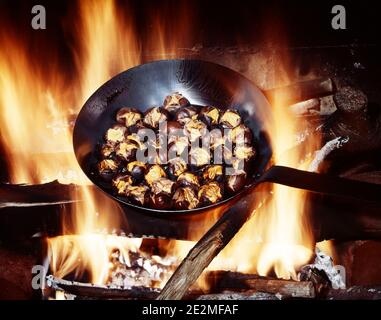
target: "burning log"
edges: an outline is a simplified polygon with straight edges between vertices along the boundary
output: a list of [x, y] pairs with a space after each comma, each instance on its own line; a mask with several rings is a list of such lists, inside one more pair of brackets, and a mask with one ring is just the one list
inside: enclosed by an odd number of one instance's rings
[[325, 96], [320, 98], [315, 98], [304, 101], [299, 102], [290, 106], [291, 111], [298, 116], [306, 116], [310, 117], [310, 122], [312, 118], [317, 118], [321, 122], [323, 117], [326, 117], [334, 113], [337, 109], [333, 96], [334, 95]]
[[286, 86], [272, 89], [265, 92], [271, 101], [273, 97], [279, 95], [286, 99], [282, 103], [290, 105], [303, 101], [315, 98], [319, 98], [325, 96], [331, 95], [335, 90], [333, 82], [330, 78], [324, 78], [322, 79], [317, 79], [306, 81], [299, 82]]
[[334, 289], [330, 289], [325, 298], [329, 300], [381, 300], [381, 286], [354, 286], [347, 289], [340, 289], [336, 290]]
[[[183, 298], [187, 300], [195, 299], [199, 300], [210, 299], [216, 299], [229, 300], [233, 297], [242, 300], [255, 300], [289, 298], [315, 298], [315, 291], [312, 282], [308, 281], [299, 281], [275, 279], [265, 278], [250, 274], [245, 274], [223, 271], [215, 271], [207, 274], [207, 278], [211, 281], [214, 281], [214, 285], [206, 292], [196, 288], [192, 288]], [[97, 299], [144, 299], [149, 300], [156, 299], [160, 293], [160, 289], [141, 286], [132, 286], [129, 288], [120, 288], [115, 286], [97, 285], [59, 279], [52, 276], [47, 276], [47, 289], [53, 289], [77, 296], [80, 299], [86, 298]]]
[[[197, 244], [193, 247], [169, 280], [158, 297], [158, 300], [164, 300], [179, 299], [183, 298], [192, 284], [196, 281], [203, 271], [219, 253], [230, 241], [250, 217], [255, 209], [257, 202], [253, 193], [249, 193], [233, 205], [223, 216], [201, 239]], [[262, 199], [264, 202], [266, 199]]]
[[273, 294], [266, 293], [262, 292], [259, 292], [252, 290], [242, 292], [228, 291], [221, 292], [223, 293], [208, 294], [200, 296], [197, 300], [252, 300], [280, 300]]
[[218, 271], [214, 272], [209, 272], [207, 277], [211, 286], [210, 292], [219, 292], [228, 290], [230, 291], [239, 289], [247, 291], [251, 291], [275, 294], [281, 295], [282, 297], [289, 298], [315, 298], [316, 295], [314, 286], [311, 281], [302, 281], [286, 280], [263, 277], [257, 275], [223, 271]]
[[151, 288], [143, 287], [132, 287], [129, 289], [122, 289], [108, 286], [96, 285], [64, 280], [55, 278], [51, 276], [47, 276], [47, 283], [48, 287], [81, 297], [90, 297], [94, 299], [98, 298], [107, 299], [154, 299], [157, 297], [159, 290]]
[[72, 203], [78, 201], [72, 197], [72, 196], [77, 186], [72, 184], [68, 185], [60, 184], [57, 180], [49, 183], [36, 185], [20, 185], [0, 184], [0, 209], [6, 208], [23, 207], [38, 207]]
[[[210, 290], [206, 293], [194, 288], [184, 298], [188, 300], [276, 300], [285, 298], [288, 299], [296, 298], [309, 299], [317, 298], [321, 299], [350, 300], [368, 300], [381, 298], [381, 288], [378, 286], [374, 287], [366, 286], [356, 286], [345, 289], [329, 289], [324, 296], [316, 296], [311, 282], [302, 282], [274, 279], [262, 279], [263, 283], [257, 281], [259, 277], [255, 275], [246, 275], [222, 271], [215, 271], [213, 275], [221, 275], [232, 281], [231, 289], [225, 288], [226, 284], [221, 279], [220, 289]], [[144, 287], [132, 287], [128, 289], [122, 289], [114, 287], [90, 284], [64, 280], [48, 276], [47, 279], [47, 288], [45, 288], [45, 296], [53, 294], [52, 290], [61, 291], [71, 295], [75, 295], [77, 299], [108, 299], [131, 300], [139, 299], [148, 300], [156, 299], [160, 293], [160, 289]], [[246, 278], [251, 279], [248, 283], [248, 289], [240, 289], [235, 287], [235, 281], [240, 278]]]

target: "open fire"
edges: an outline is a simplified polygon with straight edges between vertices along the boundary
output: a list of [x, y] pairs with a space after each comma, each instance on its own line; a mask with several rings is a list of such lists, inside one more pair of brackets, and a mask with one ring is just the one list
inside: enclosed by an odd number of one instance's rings
[[[155, 29], [141, 41], [128, 13], [118, 12], [114, 1], [80, 1], [79, 6], [79, 23], [66, 31], [75, 39], [72, 53], [76, 62], [74, 75], [68, 80], [60, 77], [64, 67], [58, 64], [46, 65], [38, 64], [28, 58], [27, 48], [7, 34], [0, 34], [0, 45], [9, 49], [0, 53], [0, 110], [1, 142], [5, 147], [11, 183], [35, 184], [58, 179], [62, 183], [74, 183], [82, 186], [79, 190], [82, 201], [76, 203], [71, 214], [74, 218], [74, 225], [64, 229], [65, 235], [48, 239], [51, 274], [60, 279], [70, 276], [80, 280], [87, 274], [88, 282], [99, 285], [110, 284], [110, 275], [115, 265], [113, 254], [118, 251], [118, 260], [131, 267], [131, 254], [140, 254], [142, 239], [123, 237], [112, 235], [113, 230], [121, 230], [127, 222], [119, 207], [111, 200], [98, 202], [96, 193], [89, 187], [90, 183], [79, 168], [72, 149], [72, 122], [85, 100], [101, 85], [115, 74], [144, 62], [142, 47], [160, 53], [160, 58], [178, 58], [176, 48], [181, 47], [182, 39], [192, 35], [188, 27], [189, 13], [185, 14], [179, 29], [174, 31], [168, 24], [166, 17], [153, 17]], [[273, 199], [257, 211], [255, 217], [248, 222], [209, 267], [207, 271], [220, 270], [256, 273], [262, 276], [274, 274], [281, 279], [296, 279], [300, 267], [310, 262], [314, 254], [315, 241], [310, 230], [307, 216], [308, 210], [304, 205], [306, 192], [274, 184], [272, 188]], [[303, 120], [295, 116], [288, 107], [287, 92], [274, 96], [272, 103], [274, 118], [270, 122], [268, 131], [272, 133], [273, 163], [308, 170], [316, 152], [321, 146], [319, 134], [300, 138], [305, 131]], [[188, 241], [170, 240], [164, 257], [150, 257], [157, 265], [168, 266], [167, 270], [157, 278], [152, 286], [162, 287], [170, 274], [195, 243]], [[279, 85], [285, 85], [292, 70], [291, 64], [282, 61], [282, 78], [276, 79]]]

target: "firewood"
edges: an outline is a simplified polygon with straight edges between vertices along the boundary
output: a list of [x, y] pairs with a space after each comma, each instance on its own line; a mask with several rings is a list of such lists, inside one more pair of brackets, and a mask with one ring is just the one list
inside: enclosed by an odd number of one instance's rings
[[[248, 193], [231, 207], [213, 227], [199, 240], [197, 244], [193, 247], [169, 280], [159, 295], [158, 300], [182, 299], [192, 284], [196, 281], [203, 271], [219, 253], [230, 241], [243, 225], [251, 216], [257, 204], [254, 193]], [[267, 199], [262, 199], [262, 203]]]
[[381, 286], [354, 286], [346, 289], [330, 289], [328, 293], [325, 298], [329, 300], [381, 300]]
[[95, 285], [73, 281], [69, 281], [55, 278], [50, 275], [47, 279], [48, 287], [54, 288], [56, 290], [60, 290], [65, 292], [71, 294], [84, 298], [89, 297], [87, 298], [95, 299], [99, 298], [106, 299], [155, 299], [159, 293], [158, 289], [155, 289], [143, 287], [131, 287], [130, 289], [126, 289], [110, 287], [102, 285]]
[[53, 181], [49, 183], [34, 185], [22, 185], [0, 184], [0, 209], [12, 207], [36, 207], [47, 206], [72, 203], [78, 200], [72, 198], [73, 192], [78, 187], [72, 184], [69, 185], [61, 184], [57, 181]]
[[290, 297], [295, 298], [314, 298], [316, 295], [314, 286], [311, 281], [302, 281], [286, 280], [263, 277], [257, 275], [223, 271], [216, 271], [214, 272], [209, 272], [206, 277], [211, 287], [211, 292], [217, 292], [229, 290], [234, 292], [238, 289], [245, 290], [253, 290], [258, 292], [278, 294], [286, 298]]
[[240, 300], [279, 300], [279, 299], [276, 295], [268, 293], [255, 291], [256, 290], [249, 290], [241, 292], [232, 291], [228, 291], [228, 290], [221, 293], [218, 293], [202, 295], [196, 299], [199, 300], [219, 300], [217, 301], [226, 300], [235, 300], [233, 301]]
[[325, 78], [321, 79], [316, 79], [305, 81], [293, 83], [287, 86], [276, 88], [269, 90], [265, 91], [266, 96], [269, 98], [270, 101], [275, 98], [273, 97], [280, 96], [285, 99], [283, 102], [285, 105], [289, 105], [315, 98], [319, 98], [325, 96], [331, 95], [335, 90], [333, 82], [330, 78]]

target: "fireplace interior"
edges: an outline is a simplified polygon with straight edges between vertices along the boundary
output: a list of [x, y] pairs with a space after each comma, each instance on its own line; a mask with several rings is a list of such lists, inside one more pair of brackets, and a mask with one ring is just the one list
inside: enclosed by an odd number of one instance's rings
[[[30, 3], [17, 4], [6, 1], [0, 11], [9, 34], [0, 33], [0, 42], [10, 47], [9, 53], [0, 53], [0, 71], [11, 76], [0, 78], [0, 122], [2, 126], [10, 119], [6, 111], [13, 107], [10, 103], [23, 103], [28, 97], [6, 100], [7, 92], [17, 96], [39, 89], [47, 100], [31, 95], [30, 102], [39, 104], [11, 114], [12, 122], [0, 141], [0, 299], [117, 299], [121, 299], [254, 300], [313, 299], [333, 300], [354, 299], [381, 300], [381, 203], [304, 191], [305, 197], [299, 223], [308, 225], [309, 253], [299, 264], [293, 261], [291, 271], [283, 273], [276, 261], [267, 268], [258, 261], [249, 266], [251, 255], [241, 251], [261, 252], [255, 248], [261, 221], [251, 217], [240, 229], [241, 209], [258, 211], [260, 216], [270, 207], [275, 191], [272, 184], [265, 184], [256, 190], [256, 197], [233, 205], [230, 210], [237, 221], [227, 230], [223, 229], [222, 212], [216, 211], [204, 216], [174, 219], [121, 211], [119, 206], [92, 184], [83, 184], [75, 163], [72, 149], [71, 136], [77, 114], [85, 101], [98, 87], [113, 76], [135, 65], [162, 59], [196, 59], [217, 63], [239, 72], [260, 88], [272, 106], [281, 103], [295, 123], [299, 123], [291, 151], [309, 160], [309, 171], [381, 185], [381, 77], [380, 50], [371, 27], [362, 27], [364, 8], [353, 6], [346, 10], [358, 10], [360, 17], [353, 21], [353, 30], [334, 31], [321, 16], [330, 17], [330, 7], [322, 3], [290, 9], [280, 4], [225, 5], [217, 16], [214, 10], [217, 2], [164, 6], [155, 11], [148, 2], [133, 3], [128, 11], [119, 0], [102, 5], [59, 2], [45, 5], [52, 9], [47, 30], [38, 33], [26, 26]], [[50, 144], [40, 148], [26, 147], [27, 153], [19, 154], [21, 140], [7, 138], [27, 121], [33, 120], [33, 108], [66, 115], [60, 121], [36, 120], [35, 126], [48, 127], [29, 131], [29, 138], [39, 141], [41, 133], [52, 132], [64, 135], [66, 140], [51, 139]], [[14, 83], [7, 61], [17, 54], [27, 83]], [[31, 285], [36, 274], [31, 271], [36, 264], [44, 267], [44, 276], [39, 289], [33, 289]], [[170, 279], [176, 272], [190, 281], [182, 294]], [[60, 61], [51, 75], [42, 61], [53, 61], [53, 55]], [[70, 73], [76, 74], [71, 88], [55, 97], [64, 82], [70, 82]], [[172, 15], [179, 18], [182, 24], [172, 24], [165, 18]], [[34, 71], [39, 85], [31, 86], [29, 77]], [[207, 238], [217, 228], [223, 238]], [[290, 220], [293, 215], [286, 206], [282, 214]], [[132, 28], [127, 18], [130, 13], [137, 19]], [[143, 26], [140, 17], [151, 17], [149, 24]], [[95, 52], [103, 47], [107, 49], [94, 60]], [[319, 146], [311, 149], [310, 142], [319, 139]], [[228, 16], [234, 27], [228, 28], [224, 22]], [[189, 270], [203, 270], [200, 278]], [[92, 218], [83, 215], [84, 210], [93, 212]], [[75, 27], [61, 21], [77, 21]], [[120, 44], [120, 38], [128, 43], [127, 48]], [[60, 74], [62, 79], [52, 79], [53, 74]], [[10, 14], [17, 6], [18, 10], [11, 19]], [[190, 21], [200, 21], [196, 29]], [[110, 101], [118, 93], [110, 92]], [[34, 42], [30, 53], [25, 49]], [[93, 270], [106, 264], [107, 269]], [[41, 52], [46, 46], [56, 48]], [[247, 12], [256, 12], [255, 19]]]

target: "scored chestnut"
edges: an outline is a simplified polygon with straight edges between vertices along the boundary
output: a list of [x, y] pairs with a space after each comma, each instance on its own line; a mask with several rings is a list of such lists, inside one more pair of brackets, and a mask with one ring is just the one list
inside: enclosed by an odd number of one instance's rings
[[211, 127], [216, 125], [219, 123], [220, 113], [219, 109], [215, 107], [209, 106], [207, 106], [202, 108], [199, 114], [198, 119], [204, 122], [207, 126]]
[[114, 146], [107, 143], [104, 143], [100, 148], [100, 153], [101, 157], [105, 159], [113, 157], [115, 153], [115, 149]]
[[237, 111], [229, 109], [225, 111], [220, 118], [219, 123], [223, 128], [232, 129], [236, 127], [241, 124], [242, 120], [241, 117]]
[[189, 121], [184, 125], [184, 131], [186, 135], [189, 139], [192, 142], [204, 136], [208, 133], [207, 127], [205, 123], [201, 121], [196, 119], [193, 119]]
[[98, 172], [101, 178], [108, 181], [112, 179], [117, 172], [119, 168], [119, 162], [115, 160], [111, 159], [103, 159], [98, 165]]
[[153, 194], [157, 195], [158, 194], [164, 194], [170, 196], [171, 196], [174, 190], [174, 187], [175, 183], [169, 179], [165, 178], [160, 178], [152, 182], [151, 190]]
[[137, 145], [135, 146], [140, 149], [141, 148], [143, 147], [143, 141], [141, 136], [137, 133], [133, 133], [128, 135], [127, 136], [126, 138], [127, 142]]
[[199, 203], [199, 201], [195, 192], [192, 188], [188, 187], [182, 187], [177, 189], [172, 199], [173, 205], [176, 209], [182, 210], [186, 210], [193, 209], [197, 207]]
[[241, 145], [245, 144], [250, 145], [253, 143], [253, 136], [251, 130], [246, 125], [242, 124], [241, 124], [236, 127], [228, 131], [228, 139], [233, 143], [239, 144]]
[[198, 193], [198, 197], [201, 204], [206, 205], [214, 204], [221, 200], [223, 196], [222, 194], [222, 190], [220, 184], [216, 182], [211, 182], [202, 186], [201, 187]]
[[127, 174], [128, 175], [124, 174], [125, 175], [119, 175], [115, 178], [112, 181], [113, 186], [116, 190], [118, 194], [125, 194], [128, 187], [133, 185], [133, 180], [131, 176]]
[[184, 152], [188, 150], [189, 146], [189, 142], [187, 137], [177, 137], [176, 140], [174, 140], [168, 144], [168, 158], [169, 160], [177, 157], [183, 155]]
[[176, 179], [182, 174], [187, 171], [188, 167], [186, 161], [180, 157], [178, 157], [169, 160], [168, 170], [168, 174], [170, 178], [175, 180]]
[[210, 144], [210, 148], [213, 150], [218, 148], [219, 147], [224, 145], [224, 141], [225, 141], [222, 130], [217, 128], [214, 128], [214, 129], [210, 131], [209, 136]]
[[130, 127], [135, 125], [142, 120], [142, 114], [137, 110], [133, 108], [129, 108], [125, 107], [127, 108], [122, 108], [117, 112], [116, 117], [117, 122], [122, 124], [126, 126], [126, 127]]
[[144, 176], [145, 180], [149, 186], [152, 186], [153, 182], [161, 178], [166, 177], [166, 173], [165, 172], [161, 166], [157, 164], [152, 164], [154, 165], [149, 165], [146, 170]]
[[148, 203], [149, 199], [149, 189], [147, 186], [143, 185], [140, 185], [136, 186], [128, 186], [126, 189], [126, 195], [130, 201], [136, 204], [141, 205]]
[[168, 141], [169, 143], [176, 140], [178, 138], [185, 135], [183, 133], [183, 128], [181, 124], [177, 122], [173, 121], [168, 121], [167, 124], [167, 131]]
[[191, 120], [197, 117], [197, 115], [199, 110], [200, 109], [194, 106], [187, 106], [189, 107], [180, 108], [182, 109], [178, 110], [174, 117], [174, 120], [182, 125], [184, 125]]
[[171, 208], [172, 204], [172, 199], [170, 196], [163, 194], [150, 194], [149, 197], [149, 205], [150, 207], [155, 209], [162, 210]]
[[191, 168], [195, 169], [199, 168], [208, 164], [210, 164], [211, 156], [209, 150], [207, 150], [203, 148], [195, 147], [197, 148], [192, 148], [189, 154], [189, 160]]
[[150, 129], [142, 122], [144, 121], [140, 121], [136, 123], [136, 124], [129, 127], [128, 126], [128, 130], [129, 134], [138, 134], [143, 130], [145, 130]]
[[153, 107], [146, 111], [144, 115], [144, 121], [143, 119], [144, 124], [148, 126], [153, 129], [157, 129], [159, 128], [159, 124], [168, 120], [168, 115], [166, 111], [158, 107]]
[[135, 183], [137, 182], [141, 182], [144, 178], [146, 169], [146, 165], [142, 162], [138, 161], [134, 161], [127, 164], [127, 171], [129, 172]]
[[162, 106], [151, 107], [143, 114], [139, 110], [129, 107], [120, 108], [115, 115], [116, 123], [104, 134], [104, 140], [97, 143], [95, 156], [99, 160], [93, 168], [96, 175], [106, 182], [114, 194], [125, 196], [128, 201], [142, 206], [165, 210], [173, 208], [186, 210], [219, 202], [227, 195], [232, 196], [244, 187], [252, 170], [257, 151], [253, 143], [254, 138], [251, 129], [245, 125], [242, 116], [234, 109], [222, 110], [213, 105], [201, 106], [191, 105], [188, 99], [178, 92], [165, 96]]
[[163, 104], [163, 108], [168, 112], [173, 115], [182, 108], [187, 106], [189, 105], [189, 101], [182, 95], [180, 93], [176, 92], [166, 97]]
[[196, 189], [198, 189], [200, 186], [199, 177], [194, 174], [189, 172], [185, 172], [180, 175], [177, 180], [177, 186], [182, 187], [190, 187]]
[[223, 166], [221, 165], [210, 165], [205, 168], [202, 173], [203, 180], [206, 182], [216, 181], [218, 182], [222, 182], [223, 178]]
[[230, 194], [234, 194], [240, 190], [245, 186], [247, 179], [247, 175], [245, 172], [241, 171], [242, 172], [234, 175], [232, 175], [226, 176], [225, 183], [225, 190]]
[[243, 160], [247, 161], [254, 157], [255, 155], [255, 150], [252, 146], [246, 145], [239, 145], [234, 148], [234, 156], [241, 160]]
[[124, 140], [127, 134], [127, 128], [124, 126], [119, 124], [115, 124], [117, 125], [113, 125], [110, 129], [107, 130], [105, 137], [106, 142], [112, 145], [113, 145]]
[[115, 150], [116, 155], [121, 159], [127, 161], [127, 162], [134, 161], [136, 157], [136, 153], [138, 148], [135, 143], [132, 142], [127, 140], [127, 141], [119, 143], [116, 147]]

